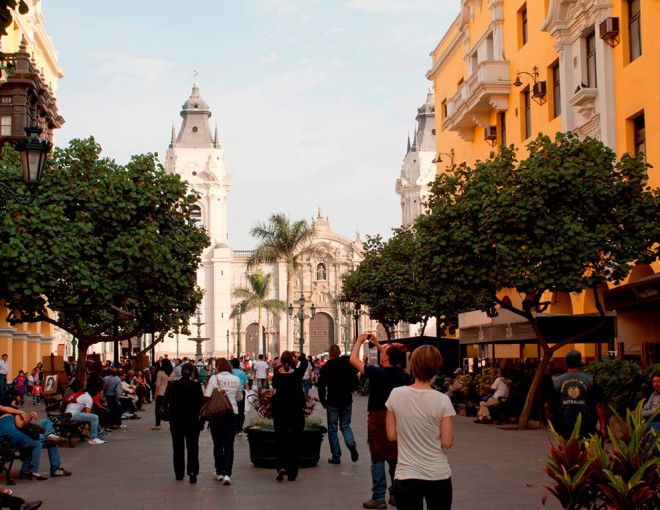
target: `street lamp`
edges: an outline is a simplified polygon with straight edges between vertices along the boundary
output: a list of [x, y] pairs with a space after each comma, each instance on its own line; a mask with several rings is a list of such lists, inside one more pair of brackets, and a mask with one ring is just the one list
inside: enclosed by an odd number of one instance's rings
[[241, 321], [242, 305], [240, 302], [237, 306], [236, 311], [237, 334], [237, 355], [240, 359], [241, 351], [240, 343], [241, 341], [241, 330], [240, 332], [241, 325]]
[[351, 311], [350, 303], [342, 300], [340, 303], [340, 310], [343, 317], [344, 339], [344, 352], [348, 352], [350, 347], [350, 332], [352, 309]]
[[0, 181], [0, 209], [4, 209], [6, 202], [10, 197], [19, 204], [26, 205], [31, 203], [36, 197], [36, 192], [42, 178], [44, 165], [46, 157], [52, 146], [51, 142], [38, 138], [43, 129], [36, 127], [25, 128], [28, 138], [19, 142], [17, 148], [21, 155], [21, 162], [23, 169], [23, 181], [28, 187], [28, 192], [27, 196], [19, 194], [11, 187]]
[[230, 331], [228, 328], [226, 333], [227, 345], [227, 358], [228, 360], [230, 356], [229, 349], [230, 335]]
[[299, 303], [299, 307], [294, 317], [294, 308], [293, 304], [289, 303], [288, 308], [288, 313], [290, 318], [297, 318], [299, 321], [300, 336], [299, 341], [299, 350], [302, 354], [303, 350], [304, 340], [304, 320], [307, 318], [313, 318], [316, 313], [316, 308], [313, 302], [310, 309], [311, 315], [306, 315], [304, 310], [305, 300], [304, 296], [301, 292], [301, 295], [298, 301]]

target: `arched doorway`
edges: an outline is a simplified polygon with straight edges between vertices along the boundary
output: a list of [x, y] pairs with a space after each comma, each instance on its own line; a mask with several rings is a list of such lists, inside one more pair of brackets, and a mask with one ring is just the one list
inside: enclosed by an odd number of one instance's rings
[[252, 323], [246, 328], [245, 341], [245, 346], [244, 351], [250, 355], [258, 353], [258, 323]]
[[309, 341], [305, 348], [305, 353], [315, 356], [322, 353], [327, 352], [329, 346], [334, 343], [334, 321], [331, 316], [322, 312], [317, 314], [309, 321]]

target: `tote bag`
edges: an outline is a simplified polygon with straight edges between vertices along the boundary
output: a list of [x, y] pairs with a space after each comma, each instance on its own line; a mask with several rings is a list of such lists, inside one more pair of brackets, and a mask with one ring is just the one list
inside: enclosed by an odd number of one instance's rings
[[[221, 388], [217, 388], [213, 392], [210, 398], [204, 404], [200, 412], [200, 419], [208, 421], [218, 419], [225, 416], [234, 414], [233, 407], [225, 391]], [[220, 383], [219, 376], [215, 376], [218, 378], [218, 384]]]

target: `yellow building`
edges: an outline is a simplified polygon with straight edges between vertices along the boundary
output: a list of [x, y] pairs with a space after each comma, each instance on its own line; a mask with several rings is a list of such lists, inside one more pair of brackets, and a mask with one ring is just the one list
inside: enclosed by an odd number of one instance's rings
[[[0, 50], [2, 54], [2, 66], [0, 78], [0, 144], [11, 143], [25, 137], [24, 127], [35, 125], [43, 129], [43, 135], [52, 141], [53, 131], [61, 126], [64, 122], [58, 113], [55, 99], [58, 81], [64, 74], [57, 62], [57, 54], [42, 23], [41, 0], [30, 0], [28, 13], [24, 15], [15, 12], [13, 22], [7, 29], [7, 34], [0, 39]], [[0, 354], [8, 354], [9, 371], [8, 380], [13, 380], [19, 370], [31, 370], [42, 357], [50, 354], [53, 349], [53, 328], [48, 323], [22, 324], [12, 328], [6, 321], [8, 312], [0, 300]]]
[[[454, 164], [485, 159], [499, 145], [516, 145], [524, 158], [524, 147], [540, 132], [552, 135], [558, 131], [572, 131], [601, 140], [619, 154], [644, 152], [649, 163], [658, 162], [660, 155], [653, 142], [660, 134], [660, 105], [653, 76], [660, 59], [660, 39], [654, 33], [654, 20], [660, 20], [660, 2], [652, 0], [461, 0], [459, 15], [431, 54], [433, 65], [426, 75], [434, 84], [436, 111], [436, 139], [438, 155], [454, 154]], [[640, 356], [645, 363], [660, 360], [660, 267], [639, 266], [634, 269], [625, 285], [603, 291], [605, 306], [615, 318], [613, 340], [607, 345], [581, 346], [589, 357], [599, 358], [609, 351], [616, 351], [618, 357], [625, 355]], [[514, 328], [522, 326], [511, 318], [492, 320], [477, 312], [462, 315], [461, 338], [474, 346], [475, 357], [504, 358], [532, 357], [536, 355], [536, 346], [496, 345], [499, 340], [515, 338]], [[583, 315], [597, 312], [593, 302], [586, 293], [561, 296], [547, 312], [565, 315]], [[649, 184], [660, 188], [660, 168], [651, 168], [649, 174]], [[506, 292], [514, 303], [521, 298], [513, 292]], [[436, 170], [443, 171], [448, 161], [446, 157]], [[482, 334], [486, 328], [491, 336]]]

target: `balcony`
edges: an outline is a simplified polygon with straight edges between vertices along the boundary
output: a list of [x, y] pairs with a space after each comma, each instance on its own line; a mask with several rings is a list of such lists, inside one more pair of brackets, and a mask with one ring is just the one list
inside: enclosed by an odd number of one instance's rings
[[510, 66], [508, 61], [483, 61], [478, 66], [476, 71], [460, 87], [456, 94], [447, 100], [447, 117], [441, 122], [449, 131], [457, 131], [460, 137], [468, 142], [473, 140], [473, 129], [475, 125], [483, 127], [490, 124], [490, 113], [494, 110], [500, 112], [508, 109], [508, 98], [511, 86], [510, 77]]

